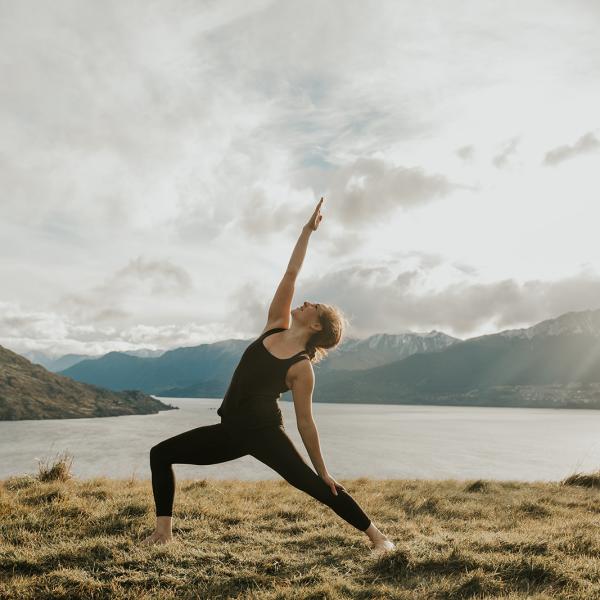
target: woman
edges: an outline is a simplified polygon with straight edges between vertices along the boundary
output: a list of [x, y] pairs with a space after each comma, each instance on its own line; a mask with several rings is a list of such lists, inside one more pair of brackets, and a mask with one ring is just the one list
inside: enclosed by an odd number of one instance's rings
[[[232, 460], [250, 454], [276, 471], [292, 485], [328, 506], [349, 523], [366, 534], [371, 541], [373, 551], [378, 552], [394, 549], [394, 545], [372, 522], [357, 503], [328, 471], [320, 451], [319, 437], [311, 410], [314, 381], [312, 362], [317, 362], [340, 342], [342, 333], [342, 315], [335, 307], [306, 302], [290, 311], [295, 281], [302, 265], [310, 235], [317, 229], [322, 218], [320, 211], [323, 201], [322, 197], [308, 222], [304, 227], [294, 249], [285, 274], [278, 287], [269, 309], [267, 323], [261, 335], [246, 348], [235, 371], [222, 403], [217, 412], [221, 418], [221, 423], [196, 428], [163, 441], [150, 449], [150, 460], [157, 521], [155, 531], [143, 540], [142, 544], [165, 543], [172, 540], [172, 511], [175, 487], [172, 464], [213, 464]], [[309, 466], [286, 433], [277, 400], [281, 392], [292, 390], [297, 426], [316, 471]]]

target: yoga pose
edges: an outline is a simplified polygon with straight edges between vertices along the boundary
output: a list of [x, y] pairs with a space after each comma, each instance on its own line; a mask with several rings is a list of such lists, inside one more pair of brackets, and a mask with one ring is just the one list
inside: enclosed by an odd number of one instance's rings
[[[222, 418], [220, 423], [195, 428], [165, 440], [152, 447], [150, 453], [153, 492], [156, 508], [156, 529], [141, 544], [166, 543], [172, 539], [172, 513], [175, 490], [173, 464], [214, 464], [232, 460], [250, 454], [273, 469], [292, 485], [328, 506], [347, 522], [367, 535], [375, 552], [390, 550], [396, 547], [372, 522], [355, 500], [329, 473], [321, 454], [318, 432], [311, 411], [314, 382], [313, 362], [317, 362], [327, 354], [327, 350], [338, 345], [342, 337], [343, 321], [341, 312], [333, 306], [306, 302], [290, 311], [295, 282], [303, 262], [310, 235], [317, 229], [322, 218], [320, 211], [323, 201], [322, 197], [297, 241], [287, 268], [270, 306], [267, 322], [261, 335], [246, 348], [237, 366], [217, 414]], [[316, 471], [309, 466], [286, 433], [277, 399], [287, 390], [292, 391], [297, 427]]]

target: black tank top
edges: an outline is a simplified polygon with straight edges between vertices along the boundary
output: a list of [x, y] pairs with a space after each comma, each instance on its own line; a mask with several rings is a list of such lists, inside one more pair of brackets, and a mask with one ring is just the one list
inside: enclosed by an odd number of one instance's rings
[[287, 328], [277, 327], [265, 332], [246, 348], [235, 370], [224, 398], [217, 412], [220, 416], [222, 423], [245, 429], [254, 429], [266, 426], [283, 424], [283, 417], [277, 401], [282, 393], [290, 389], [285, 382], [287, 372], [291, 365], [305, 358], [310, 360], [308, 353], [304, 350], [288, 358], [280, 359], [272, 355], [263, 344], [263, 339], [275, 332], [285, 331]]

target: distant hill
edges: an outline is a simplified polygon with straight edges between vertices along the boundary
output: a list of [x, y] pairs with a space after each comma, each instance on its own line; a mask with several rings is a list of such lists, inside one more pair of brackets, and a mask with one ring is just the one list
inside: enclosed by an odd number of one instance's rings
[[[158, 358], [136, 358], [117, 352], [112, 352], [98, 359], [82, 361], [60, 373], [71, 378], [115, 390], [134, 388], [160, 396], [183, 397], [219, 397], [225, 393], [230, 380], [244, 350], [253, 340], [239, 340], [235, 339], [168, 351]], [[433, 330], [428, 333], [377, 334], [362, 340], [351, 338], [345, 340], [324, 360], [315, 367], [320, 373], [342, 369], [364, 369], [389, 363], [417, 352], [430, 351], [444, 348], [461, 340]]]
[[221, 382], [224, 387], [228, 382], [244, 350], [251, 341], [242, 340], [228, 340], [209, 344], [171, 350], [156, 358], [145, 358], [135, 357], [119, 352], [111, 352], [98, 359], [92, 360], [85, 360], [60, 373], [75, 380], [101, 386], [111, 390], [136, 389], [156, 395], [164, 395], [165, 391], [174, 388], [184, 388], [197, 382], [214, 379]]
[[331, 372], [316, 382], [314, 395], [319, 401], [336, 402], [365, 402], [415, 404], [591, 408], [600, 409], [600, 310], [567, 313], [555, 319], [549, 319], [529, 328], [503, 331], [466, 340], [439, 351], [414, 354], [400, 361], [364, 371], [343, 371]]
[[162, 410], [168, 410], [176, 408], [136, 390], [116, 392], [74, 381], [67, 377], [50, 372], [40, 365], [35, 365], [25, 358], [5, 348], [0, 345], [0, 420], [45, 419], [95, 417], [135, 414], [154, 414]]
[[[56, 357], [52, 357], [41, 351], [27, 351], [20, 354], [33, 363], [42, 365], [48, 370], [54, 372], [59, 372], [67, 369], [83, 360], [94, 360], [103, 356], [102, 354], [96, 355], [84, 355], [72, 353]], [[124, 353], [132, 356], [147, 357], [157, 357], [164, 353], [164, 350], [155, 350], [143, 348], [124, 352]]]
[[55, 372], [66, 369], [83, 360], [98, 358], [95, 356], [90, 355], [72, 354], [72, 353], [57, 357], [52, 357], [43, 352], [34, 350], [23, 352], [21, 355], [33, 363], [38, 364], [50, 371]]

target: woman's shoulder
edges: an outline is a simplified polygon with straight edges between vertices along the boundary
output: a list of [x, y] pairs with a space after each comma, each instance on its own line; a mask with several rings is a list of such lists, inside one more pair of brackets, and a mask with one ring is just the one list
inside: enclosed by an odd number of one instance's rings
[[314, 378], [314, 372], [310, 357], [306, 351], [302, 353], [293, 357], [293, 362], [288, 369], [288, 373], [302, 377]]
[[312, 365], [310, 360], [298, 360], [291, 365], [286, 374], [286, 384], [291, 391], [294, 387], [298, 390], [308, 390], [312, 391], [314, 389], [315, 377]]

